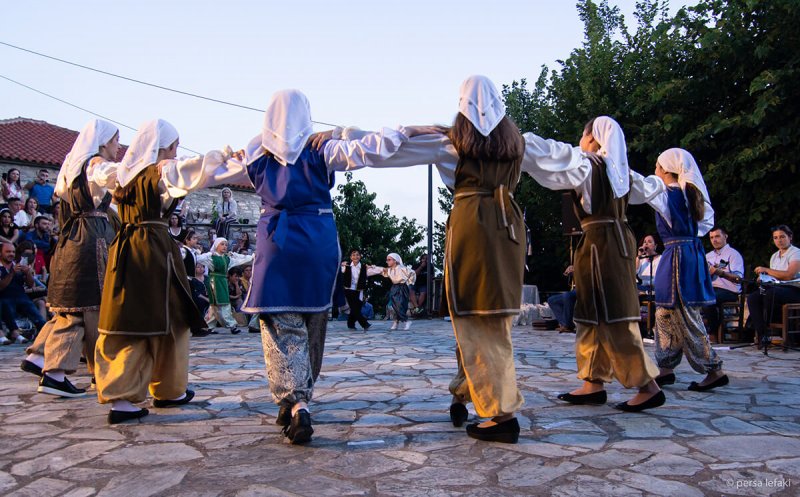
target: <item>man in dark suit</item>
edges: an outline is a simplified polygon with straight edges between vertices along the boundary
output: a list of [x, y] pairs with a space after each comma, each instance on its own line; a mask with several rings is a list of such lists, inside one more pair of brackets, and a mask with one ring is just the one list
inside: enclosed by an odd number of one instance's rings
[[369, 329], [370, 325], [366, 318], [362, 316], [361, 312], [364, 301], [364, 290], [366, 289], [367, 275], [366, 266], [361, 264], [361, 255], [359, 250], [352, 250], [350, 254], [351, 263], [342, 262], [341, 273], [342, 271], [342, 283], [346, 300], [350, 309], [347, 322], [348, 328], [354, 330], [356, 321], [366, 330]]

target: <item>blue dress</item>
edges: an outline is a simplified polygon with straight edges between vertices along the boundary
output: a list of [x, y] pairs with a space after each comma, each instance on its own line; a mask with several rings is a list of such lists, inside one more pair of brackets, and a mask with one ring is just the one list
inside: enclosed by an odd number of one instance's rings
[[334, 183], [334, 174], [329, 174], [322, 154], [307, 147], [294, 164], [283, 166], [270, 155], [259, 158], [247, 167], [249, 177], [261, 199], [261, 214], [257, 228], [257, 240], [251, 285], [241, 311], [251, 313], [314, 313], [327, 311], [330, 307], [340, 258], [339, 242], [333, 214], [330, 191]]
[[701, 241], [697, 234], [697, 222], [692, 219], [682, 189], [675, 187], [667, 187], [667, 194], [672, 226], [669, 226], [661, 214], [656, 213], [656, 223], [658, 232], [665, 246], [655, 277], [655, 297], [657, 307], [674, 308], [680, 298], [680, 304], [684, 306], [704, 306], [713, 305], [716, 301], [705, 257], [705, 251]]

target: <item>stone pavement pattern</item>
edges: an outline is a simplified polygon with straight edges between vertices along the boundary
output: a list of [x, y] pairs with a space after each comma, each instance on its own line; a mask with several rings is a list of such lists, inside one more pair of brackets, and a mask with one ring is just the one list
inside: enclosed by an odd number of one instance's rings
[[[320, 496], [515, 496], [519, 495], [604, 496], [798, 495], [800, 491], [800, 354], [777, 352], [767, 359], [753, 348], [720, 352], [732, 384], [714, 393], [688, 392], [688, 382], [701, 379], [683, 363], [677, 371], [678, 383], [666, 389], [668, 404], [648, 414], [624, 414], [610, 407], [633, 393], [611, 384], [608, 406], [569, 406], [555, 400], [556, 394], [576, 387], [573, 336], [521, 327], [514, 329], [518, 376], [526, 402], [519, 416], [522, 432], [519, 445], [506, 445], [474, 441], [449, 422], [447, 385], [456, 368], [452, 330], [446, 321], [415, 321], [411, 330], [390, 332], [388, 322], [376, 322], [369, 332], [347, 330], [341, 321], [330, 324], [324, 365], [312, 408], [315, 433], [311, 444], [299, 447], [287, 445], [274, 421], [277, 410], [268, 393], [259, 334], [217, 335], [191, 340], [190, 384], [197, 392], [196, 401], [181, 409], [153, 409], [143, 421], [109, 427], [106, 423], [107, 407], [97, 404], [95, 395], [67, 401], [36, 393], [36, 378], [19, 370], [24, 348], [14, 345], [0, 349], [0, 494], [14, 496], [224, 496], [295, 495]], [[79, 386], [90, 383], [84, 371], [72, 377]]]

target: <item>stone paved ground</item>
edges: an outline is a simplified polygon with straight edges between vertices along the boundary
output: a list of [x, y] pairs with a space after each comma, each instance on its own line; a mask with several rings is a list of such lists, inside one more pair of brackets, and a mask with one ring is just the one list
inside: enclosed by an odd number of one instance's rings
[[[287, 446], [273, 420], [277, 412], [267, 392], [259, 334], [217, 335], [192, 340], [190, 384], [197, 390], [197, 402], [183, 409], [155, 409], [141, 422], [108, 427], [105, 409], [92, 397], [64, 401], [35, 393], [35, 378], [17, 369], [23, 353], [21, 345], [0, 349], [0, 494], [19, 496], [248, 496], [267, 495], [494, 496], [531, 495], [602, 496], [799, 495], [800, 483], [800, 354], [778, 352], [768, 359], [753, 349], [720, 352], [733, 385], [712, 394], [685, 391], [689, 381], [699, 379], [684, 363], [678, 370], [679, 383], [667, 389], [668, 405], [649, 414], [625, 414], [608, 407], [576, 407], [554, 401], [556, 394], [576, 386], [572, 336], [521, 328], [514, 329], [519, 380], [527, 401], [521, 413], [522, 437], [517, 446], [474, 441], [449, 423], [447, 385], [455, 369], [452, 333], [448, 322], [417, 321], [409, 332], [389, 332], [387, 322], [376, 322], [368, 333], [348, 331], [342, 322], [330, 324], [327, 353], [313, 409], [316, 434], [310, 446]], [[610, 403], [625, 400], [630, 393], [615, 384], [609, 388]], [[88, 384], [88, 376], [75, 375], [78, 385]]]

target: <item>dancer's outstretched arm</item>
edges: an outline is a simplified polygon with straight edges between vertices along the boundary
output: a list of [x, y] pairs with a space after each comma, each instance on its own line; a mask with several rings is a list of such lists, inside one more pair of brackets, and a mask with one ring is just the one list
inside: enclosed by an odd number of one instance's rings
[[[663, 217], [668, 226], [672, 226], [666, 186], [659, 176], [651, 175], [646, 177], [635, 171], [631, 171], [631, 187], [629, 201], [632, 204], [648, 204], [659, 214]], [[706, 201], [703, 220], [698, 221], [698, 229], [697, 236], [704, 236], [714, 226], [714, 211], [710, 203]]]
[[522, 170], [532, 176], [537, 183], [546, 188], [553, 190], [575, 190], [579, 196], [583, 209], [591, 215], [591, 166], [587, 154], [581, 152], [580, 148], [569, 144], [550, 139], [545, 139], [531, 132], [523, 134], [525, 148], [522, 165]]
[[452, 188], [454, 184], [454, 173], [458, 157], [449, 139], [441, 132], [443, 128], [436, 126], [402, 126], [395, 130], [384, 128], [381, 132], [372, 133], [349, 129], [345, 129], [341, 139], [328, 139], [331, 135], [322, 134], [315, 138], [314, 144], [323, 150], [330, 171], [358, 170], [364, 167], [383, 168], [409, 167], [418, 165], [435, 164], [445, 184]]

